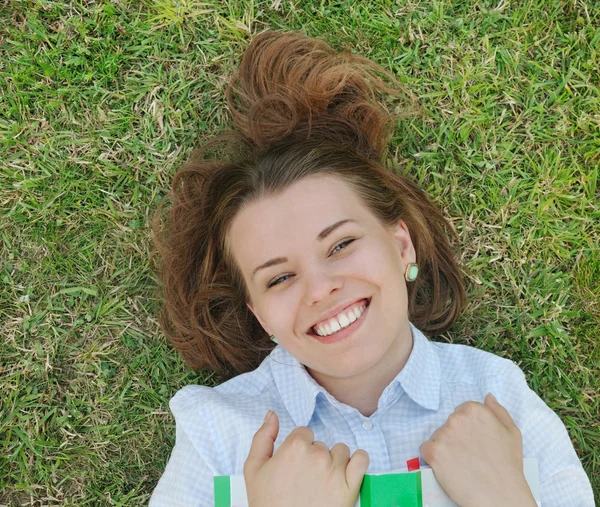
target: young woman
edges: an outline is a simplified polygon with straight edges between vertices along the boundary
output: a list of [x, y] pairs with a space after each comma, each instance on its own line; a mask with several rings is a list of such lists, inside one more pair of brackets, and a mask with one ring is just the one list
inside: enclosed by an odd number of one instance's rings
[[[365, 472], [377, 473], [403, 469], [407, 460], [417, 456], [431, 467], [446, 493], [461, 506], [536, 506], [523, 474], [523, 457], [538, 458], [542, 506], [594, 506], [591, 487], [562, 422], [527, 385], [523, 373], [513, 362], [470, 347], [429, 341], [424, 333], [441, 334], [459, 317], [465, 300], [453, 229], [420, 188], [407, 177], [397, 175], [382, 163], [395, 118], [376, 102], [379, 95], [403, 96], [392, 75], [368, 60], [348, 53], [336, 53], [325, 42], [294, 33], [265, 32], [253, 38], [226, 93], [236, 129], [210, 142], [174, 177], [166, 221], [157, 214], [155, 231], [164, 291], [163, 330], [191, 368], [209, 368], [231, 379], [215, 388], [187, 385], [169, 403], [176, 420], [176, 446], [151, 499], [150, 506], [212, 506], [214, 475], [244, 475], [250, 506], [353, 506]], [[229, 152], [208, 158], [207, 150], [221, 140], [230, 141]]]

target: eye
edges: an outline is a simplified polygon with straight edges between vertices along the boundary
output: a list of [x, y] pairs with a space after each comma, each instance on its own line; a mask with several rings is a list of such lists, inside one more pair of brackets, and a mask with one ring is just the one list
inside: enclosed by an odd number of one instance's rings
[[[352, 239], [348, 239], [350, 240], [346, 240], [338, 244], [332, 251], [332, 253], [336, 253], [340, 251], [341, 249], [346, 248], [346, 246], [350, 244], [356, 240]], [[340, 250], [336, 250], [339, 248], [340, 248]]]
[[277, 278], [267, 283], [266, 287], [267, 289], [279, 284], [287, 279], [286, 277], [292, 276], [290, 275], [284, 275], [282, 276]]
[[[287, 274], [279, 277], [271, 281], [266, 284], [266, 288], [268, 289], [285, 281], [293, 275]], [[350, 244], [356, 240], [354, 239], [348, 239], [350, 240], [345, 240], [335, 246], [331, 253], [333, 254], [337, 253], [348, 246]]]

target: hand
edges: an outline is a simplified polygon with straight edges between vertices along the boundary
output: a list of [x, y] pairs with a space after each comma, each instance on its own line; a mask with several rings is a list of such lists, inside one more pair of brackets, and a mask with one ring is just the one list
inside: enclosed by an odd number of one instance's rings
[[455, 412], [449, 416], [445, 424], [434, 432], [429, 441], [424, 442], [420, 447], [421, 455], [431, 467], [439, 483], [452, 500], [463, 507], [537, 506], [523, 473], [522, 435], [507, 410], [498, 403], [491, 393], [486, 396], [483, 404], [475, 402], [467, 402], [456, 407]]
[[324, 442], [314, 441], [314, 433], [307, 427], [298, 427], [291, 432], [273, 456], [274, 444], [279, 431], [279, 422], [276, 414], [272, 412], [270, 417], [255, 434], [249, 454], [244, 466], [244, 473], [249, 507], [304, 507], [308, 505], [339, 507], [352, 507], [357, 499], [364, 475], [369, 465], [369, 457], [365, 450], [357, 450], [350, 459], [349, 447], [338, 442], [330, 451]]

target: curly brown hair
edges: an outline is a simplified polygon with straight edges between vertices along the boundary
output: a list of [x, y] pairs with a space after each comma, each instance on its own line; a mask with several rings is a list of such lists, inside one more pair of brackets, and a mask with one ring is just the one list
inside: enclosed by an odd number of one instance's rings
[[[410, 93], [406, 92], [392, 74], [368, 59], [348, 52], [336, 52], [324, 41], [298, 33], [268, 31], [253, 37], [225, 93], [235, 128], [216, 137], [195, 152], [190, 161], [175, 174], [169, 194], [162, 200], [153, 221], [153, 237], [156, 248], [151, 261], [160, 279], [163, 304], [158, 318], [165, 335], [193, 369], [211, 369], [223, 378], [255, 369], [274, 346], [248, 307], [249, 293], [227, 244], [227, 233], [234, 217], [244, 206], [262, 197], [279, 193], [303, 178], [313, 175], [330, 175], [348, 183], [376, 217], [388, 227], [404, 219], [412, 237], [420, 270], [418, 280], [407, 285], [409, 320], [422, 331], [435, 334], [445, 332], [460, 315], [466, 299], [462, 278], [453, 250], [459, 241], [452, 227], [416, 183], [407, 176], [396, 174], [383, 164], [395, 121], [405, 113], [392, 114], [378, 102], [378, 96], [401, 101], [409, 111]], [[223, 142], [227, 150], [217, 157], [207, 157], [207, 151]]]

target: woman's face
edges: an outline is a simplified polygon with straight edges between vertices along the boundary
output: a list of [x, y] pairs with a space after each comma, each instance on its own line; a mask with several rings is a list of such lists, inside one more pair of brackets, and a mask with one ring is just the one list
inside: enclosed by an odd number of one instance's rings
[[[391, 229], [384, 227], [343, 180], [329, 176], [312, 176], [299, 181], [278, 195], [263, 198], [250, 204], [236, 216], [229, 231], [228, 242], [249, 290], [250, 298], [248, 305], [268, 334], [275, 336], [280, 344], [311, 372], [317, 380], [319, 375], [340, 378], [348, 378], [371, 370], [375, 372], [400, 350], [407, 350], [407, 337], [411, 337], [407, 311], [407, 294], [404, 274], [407, 263], [415, 262], [415, 250], [403, 220]], [[326, 334], [334, 333], [324, 338], [320, 338], [314, 329]], [[346, 326], [335, 333], [336, 327]]]

